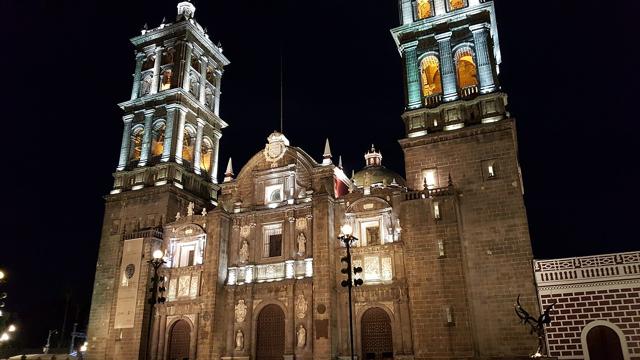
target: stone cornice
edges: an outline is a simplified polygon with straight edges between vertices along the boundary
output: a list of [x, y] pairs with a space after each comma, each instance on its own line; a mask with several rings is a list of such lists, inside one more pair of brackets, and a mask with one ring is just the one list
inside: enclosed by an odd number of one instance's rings
[[469, 126], [458, 130], [433, 133], [414, 138], [407, 138], [399, 140], [400, 145], [404, 149], [408, 147], [424, 146], [432, 144], [475, 136], [482, 134], [486, 134], [504, 131], [511, 131], [514, 125], [514, 119], [509, 118], [504, 120], [488, 124], [481, 124]]

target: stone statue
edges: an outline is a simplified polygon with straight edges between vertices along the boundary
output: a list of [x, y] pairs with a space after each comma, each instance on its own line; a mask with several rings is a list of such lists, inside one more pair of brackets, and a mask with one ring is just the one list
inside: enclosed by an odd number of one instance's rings
[[520, 305], [520, 296], [518, 296], [515, 308], [516, 315], [521, 319], [523, 325], [527, 325], [530, 326], [530, 334], [536, 333], [538, 338], [538, 347], [536, 353], [531, 355], [531, 358], [537, 358], [548, 357], [547, 350], [545, 346], [545, 325], [549, 325], [551, 323], [552, 319], [550, 315], [551, 311], [556, 303], [547, 306], [543, 314], [542, 314], [536, 319], [529, 315], [529, 313]]
[[239, 300], [237, 305], [235, 307], [235, 319], [237, 323], [241, 323], [244, 322], [247, 314], [247, 307], [245, 303], [245, 300]]
[[195, 204], [193, 202], [189, 202], [187, 209], [187, 216], [193, 216], [194, 214], [194, 210]]
[[203, 208], [201, 214], [203, 217], [206, 217], [208, 213], [207, 214], [207, 209], [205, 208]]
[[306, 330], [303, 325], [299, 325], [299, 327], [297, 331], [297, 347], [300, 348], [304, 348], [306, 344]]
[[239, 251], [239, 259], [241, 263], [244, 263], [248, 261], [249, 255], [249, 246], [247, 241], [245, 240], [243, 240]]
[[300, 232], [297, 238], [298, 248], [298, 253], [301, 255], [305, 254], [306, 250], [306, 237], [304, 233], [302, 232]]
[[300, 319], [301, 319], [305, 318], [308, 307], [308, 306], [307, 302], [303, 294], [299, 294], [297, 298], [295, 304], [295, 308], [296, 316]]
[[241, 330], [237, 330], [235, 340], [236, 346], [236, 350], [243, 350], [244, 346], [244, 336], [242, 331]]
[[175, 217], [176, 221], [180, 220], [181, 216], [181, 213], [179, 212], [178, 211]]

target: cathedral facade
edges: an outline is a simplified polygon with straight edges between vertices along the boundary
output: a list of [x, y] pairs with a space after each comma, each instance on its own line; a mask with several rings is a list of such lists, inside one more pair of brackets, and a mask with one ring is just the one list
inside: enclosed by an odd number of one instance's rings
[[[529, 309], [537, 306], [531, 250], [518, 157], [515, 121], [506, 110], [506, 96], [498, 86], [500, 52], [493, 0], [399, 0], [401, 25], [391, 31], [404, 62], [406, 110], [402, 116], [407, 136], [399, 141], [405, 155], [405, 177], [383, 166], [382, 153], [373, 146], [365, 153], [363, 168], [350, 177], [333, 160], [328, 142], [320, 162], [290, 142], [284, 134], [275, 131], [236, 175], [229, 159], [223, 181], [217, 179], [219, 141], [226, 124], [219, 116], [221, 77], [229, 61], [194, 19], [195, 7], [189, 2], [179, 3], [177, 21], [146, 30], [132, 40], [137, 53], [131, 100], [119, 104], [125, 115], [120, 158], [112, 191], [107, 197], [88, 333], [88, 359], [333, 359], [350, 357], [348, 294], [340, 271], [346, 247], [338, 240], [342, 225], [350, 225], [357, 240], [352, 247], [353, 264], [365, 270], [355, 276], [365, 284], [353, 290], [354, 349], [360, 359], [526, 359], [535, 343], [513, 313], [513, 304], [518, 295]], [[160, 268], [159, 304], [148, 302], [153, 271], [149, 262], [157, 249], [163, 251], [165, 264]]]

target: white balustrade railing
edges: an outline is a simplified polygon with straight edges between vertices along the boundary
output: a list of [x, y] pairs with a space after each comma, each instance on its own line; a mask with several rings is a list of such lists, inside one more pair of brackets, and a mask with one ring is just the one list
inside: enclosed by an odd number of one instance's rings
[[630, 252], [628, 253], [623, 253], [581, 257], [551, 260], [546, 260], [534, 261], [534, 267], [536, 282], [539, 286], [545, 286], [585, 282], [615, 280], [631, 278], [640, 278], [640, 252]]
[[313, 258], [301, 260], [289, 260], [284, 262], [271, 264], [249, 265], [238, 267], [229, 267], [228, 274], [227, 285], [240, 285], [248, 283], [256, 283], [280, 281], [288, 279], [298, 279], [309, 278], [313, 276]]

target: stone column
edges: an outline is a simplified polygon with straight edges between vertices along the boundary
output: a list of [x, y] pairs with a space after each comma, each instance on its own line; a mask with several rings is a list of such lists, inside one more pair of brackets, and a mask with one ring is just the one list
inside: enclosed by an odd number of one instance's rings
[[143, 52], [138, 52], [136, 55], [136, 64], [132, 89], [131, 100], [136, 100], [139, 96], [141, 76], [141, 72], [144, 61], [146, 54]]
[[138, 164], [139, 167], [145, 167], [150, 157], [151, 144], [152, 140], [152, 122], [155, 111], [154, 109], [144, 111], [145, 117], [142, 148], [140, 160]]
[[161, 162], [167, 162], [176, 157], [173, 151], [175, 148], [173, 140], [174, 138], [174, 133], [176, 112], [176, 108], [172, 107], [167, 107], [166, 121], [165, 136], [163, 147], [163, 153], [161, 158]]
[[406, 73], [407, 99], [408, 100], [407, 107], [411, 109], [419, 108], [422, 104], [420, 86], [419, 66], [417, 58], [417, 42], [411, 42], [403, 46], [403, 54]]
[[401, 21], [403, 25], [411, 24], [414, 20], [413, 15], [413, 11], [412, 0], [401, 0]]
[[183, 148], [184, 132], [187, 112], [183, 109], [179, 109], [179, 116], [176, 138], [176, 147], [175, 159], [176, 163], [182, 164], [183, 161], [182, 156]]
[[216, 116], [219, 116], [219, 112], [221, 95], [221, 80], [223, 72], [222, 70], [216, 70], [216, 75], [215, 94], [214, 107], [213, 111]]
[[128, 162], [130, 145], [131, 137], [131, 132], [132, 122], [134, 115], [130, 114], [123, 117], [124, 126], [121, 147], [121, 151], [119, 159], [119, 163], [117, 169], [119, 171], [123, 171], [126, 167]]
[[200, 103], [204, 105], [205, 103], [206, 87], [207, 79], [206, 81], [207, 68], [208, 60], [204, 55], [201, 59], [201, 63], [200, 70], [201, 79], [199, 93], [199, 99]]
[[163, 48], [159, 46], [157, 46], [155, 50], [156, 56], [154, 66], [154, 70], [151, 88], [150, 91], [150, 95], [156, 94], [158, 91], [159, 85], [159, 81], [162, 59], [162, 54]]
[[456, 70], [454, 65], [451, 44], [451, 40], [452, 32], [446, 32], [448, 33], [438, 34], [435, 37], [438, 43], [440, 52], [440, 62], [444, 101], [453, 101], [458, 99], [457, 85]]
[[472, 31], [474, 39], [476, 52], [476, 57], [480, 87], [480, 92], [483, 94], [492, 92], [496, 90], [495, 81], [493, 73], [493, 68], [489, 51], [488, 37], [489, 33], [489, 28], [487, 24], [478, 24], [470, 26], [470, 30]]
[[189, 91], [190, 85], [190, 76], [191, 60], [193, 48], [193, 46], [190, 42], [185, 44], [186, 48], [186, 52], [184, 61], [183, 74], [183, 82], [182, 86], [185, 91]]
[[212, 140], [212, 145], [211, 167], [211, 180], [213, 184], [218, 184], [217, 176], [218, 170], [219, 142], [222, 134], [217, 128], [214, 132], [214, 136]]
[[194, 162], [193, 166], [194, 168], [194, 172], [199, 175], [201, 174], [201, 169], [200, 165], [201, 159], [201, 151], [203, 135], [203, 130], [205, 125], [205, 121], [199, 118], [197, 120], [197, 127], [196, 140], [194, 152]]

